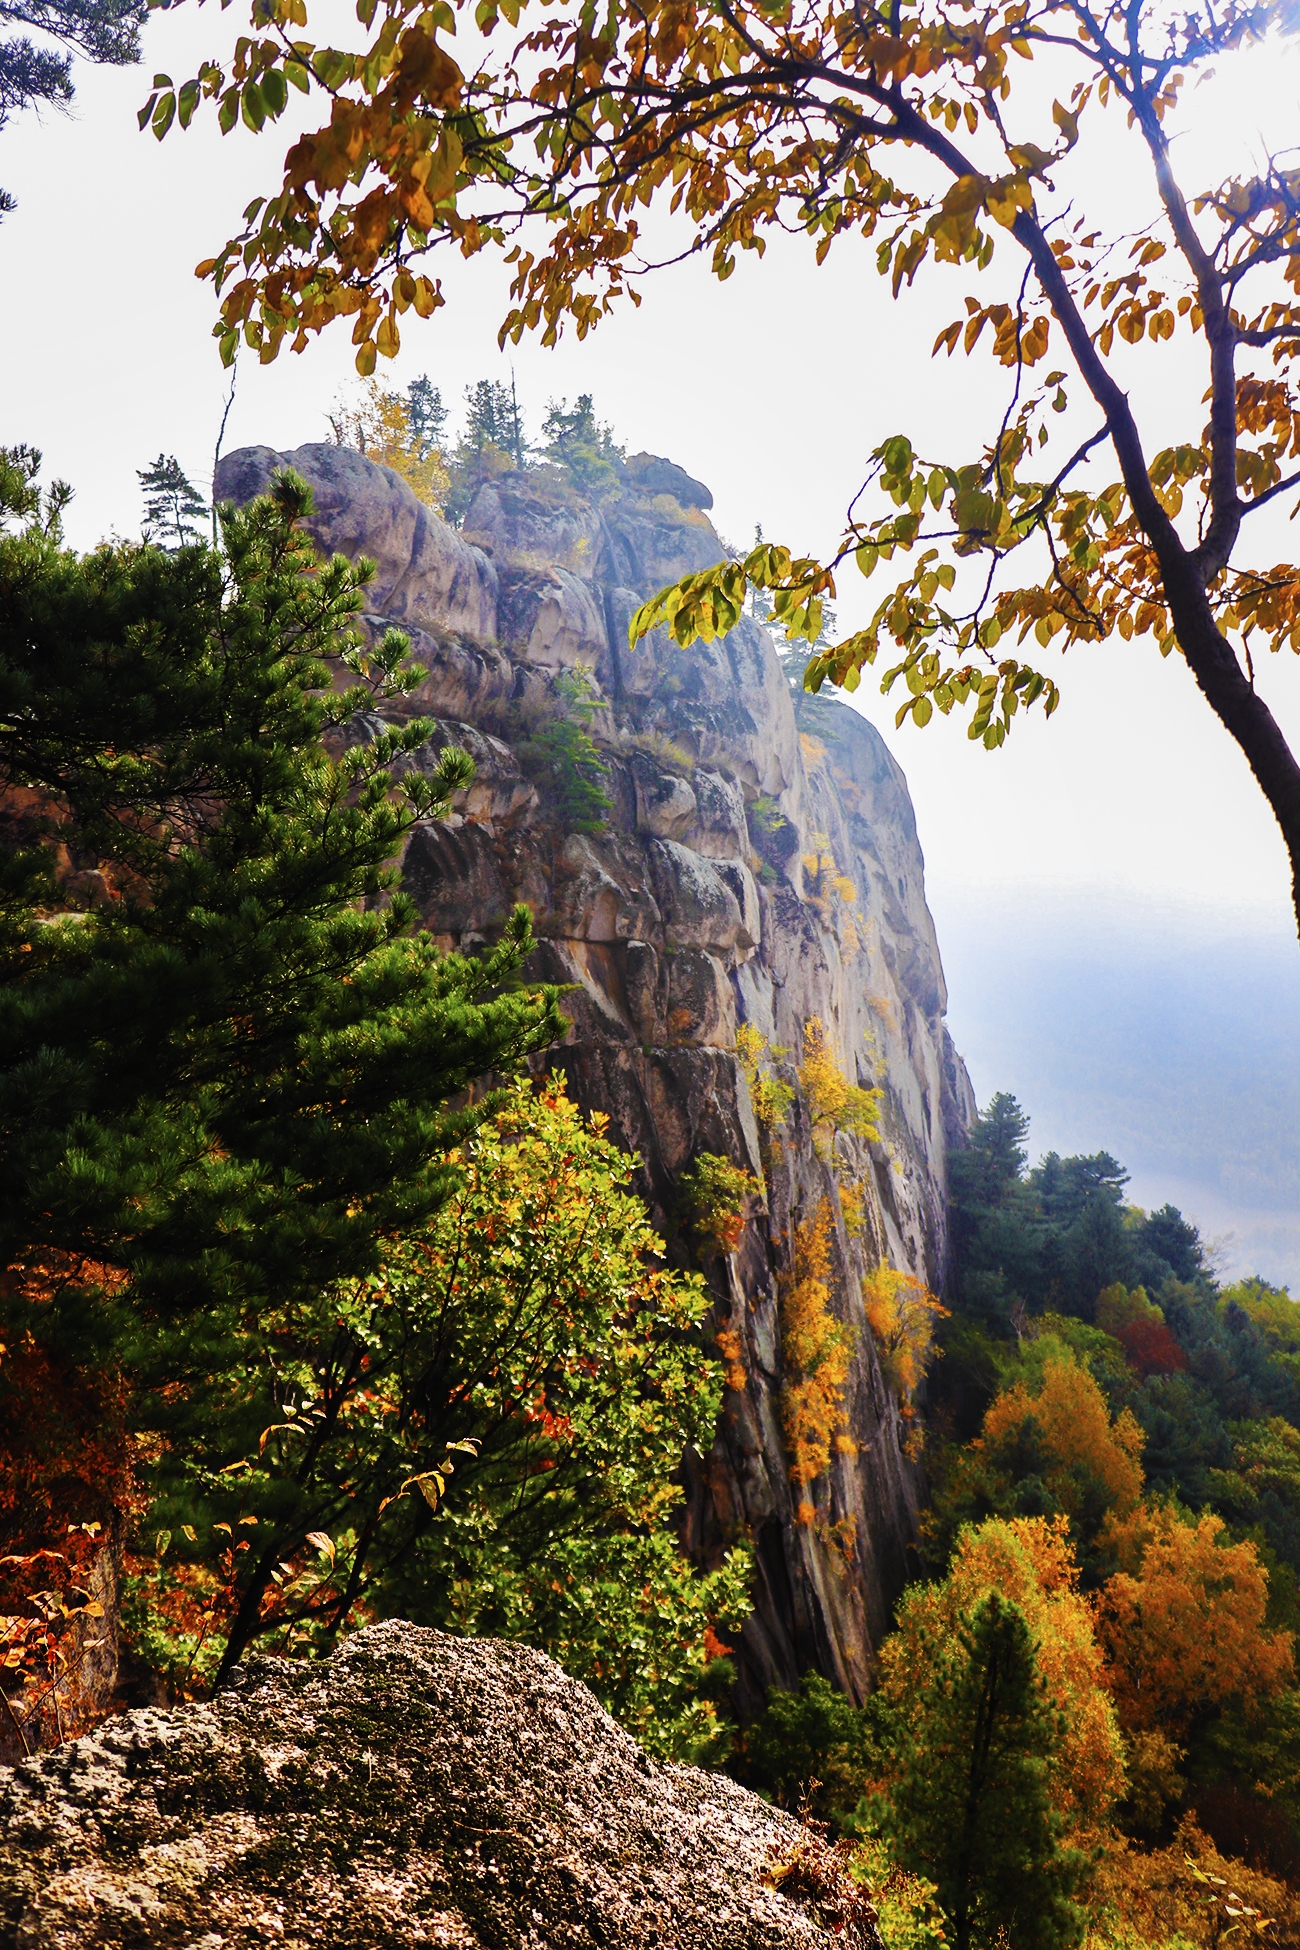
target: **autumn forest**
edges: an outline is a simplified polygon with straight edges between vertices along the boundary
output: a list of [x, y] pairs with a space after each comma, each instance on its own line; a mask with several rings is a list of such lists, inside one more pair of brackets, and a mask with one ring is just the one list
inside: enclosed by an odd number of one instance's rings
[[[225, 396], [210, 484], [168, 451], [138, 457], [139, 519], [88, 549], [68, 540], [74, 491], [25, 439], [0, 449], [0, 1792], [17, 1798], [114, 1727], [207, 1726], [270, 1659], [307, 1683], [385, 1621], [537, 1650], [586, 1688], [650, 1766], [694, 1769], [782, 1829], [754, 1887], [805, 1935], [729, 1936], [728, 1946], [838, 1941], [870, 1950], [1217, 1950], [1228, 1937], [1300, 1946], [1300, 1306], [1170, 1202], [1140, 1204], [1110, 1151], [1037, 1154], [1030, 1105], [1002, 1089], [980, 1107], [954, 1039], [911, 796], [872, 711], [983, 767], [1069, 709], [1056, 657], [1118, 642], [1185, 681], [1276, 826], [1300, 902], [1300, 764], [1255, 667], [1300, 649], [1300, 582], [1254, 514], [1300, 486], [1300, 173], [1276, 155], [1220, 186], [1180, 179], [1179, 97], [1207, 66], [1295, 34], [1291, 11], [1241, 0], [1191, 13], [1066, 1], [652, 0], [652, 5], [360, 0], [336, 47], [316, 42], [309, 0], [259, 0], [190, 76], [141, 78], [138, 140], [182, 171], [191, 127], [249, 138], [265, 188], [197, 262]], [[510, 295], [481, 342], [585, 340], [656, 268], [650, 208], [721, 283], [775, 231], [862, 257], [906, 320], [922, 274], [961, 284], [933, 358], [979, 361], [983, 445], [932, 452], [890, 396], [837, 542], [814, 553], [718, 532], [711, 489], [662, 453], [632, 452], [591, 391], [542, 401], [495, 376], [454, 393], [437, 366], [444, 265], [498, 262]], [[0, 10], [0, 119], [66, 108], [82, 67], [133, 67], [152, 24], [136, 0], [44, 0]], [[288, 450], [223, 444], [239, 374], [350, 334], [354, 372]], [[1122, 131], [1151, 188], [1134, 229], [1090, 211], [1088, 167]], [[13, 1840], [0, 1843], [0, 1945], [39, 1940]], [[127, 1929], [94, 1900], [68, 1943], [155, 1943], [148, 1897]], [[767, 397], [775, 469], [797, 444], [793, 380]], [[384, 377], [417, 334], [430, 373]], [[256, 1869], [294, 1907], [295, 1868]]]

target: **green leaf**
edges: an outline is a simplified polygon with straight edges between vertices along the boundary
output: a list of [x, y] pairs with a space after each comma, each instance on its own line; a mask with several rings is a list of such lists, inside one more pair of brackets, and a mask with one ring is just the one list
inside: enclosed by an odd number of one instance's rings
[[266, 108], [264, 104], [260, 85], [255, 78], [251, 78], [244, 84], [240, 105], [241, 116], [246, 126], [254, 132], [260, 132], [266, 121]]
[[899, 435], [891, 438], [884, 447], [884, 460], [886, 469], [889, 474], [896, 477], [905, 475], [910, 471], [913, 451], [910, 441], [905, 436]]
[[278, 117], [283, 111], [287, 103], [288, 87], [283, 71], [272, 67], [263, 76], [261, 82], [261, 95], [267, 114], [274, 118]]

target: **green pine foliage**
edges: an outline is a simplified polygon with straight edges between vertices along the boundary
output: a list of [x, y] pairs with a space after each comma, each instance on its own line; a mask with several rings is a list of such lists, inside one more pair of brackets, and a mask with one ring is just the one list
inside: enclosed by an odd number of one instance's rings
[[894, 1728], [894, 1778], [879, 1818], [902, 1866], [933, 1881], [957, 1950], [986, 1950], [1010, 1942], [1019, 1950], [1063, 1950], [1084, 1936], [1084, 1914], [1073, 1899], [1087, 1864], [1081, 1851], [1061, 1846], [1048, 1788], [1048, 1763], [1057, 1729], [1038, 1674], [1035, 1643], [1021, 1609], [993, 1591], [972, 1606], [955, 1636], [934, 1636], [923, 1689]]
[[623, 449], [615, 443], [611, 427], [598, 423], [590, 393], [579, 396], [572, 409], [563, 401], [550, 401], [543, 428], [545, 458], [558, 468], [577, 491], [598, 500], [618, 490]]
[[[526, 914], [516, 914], [497, 948], [479, 961], [438, 955], [397, 886], [396, 856], [412, 823], [437, 811], [473, 772], [464, 753], [448, 753], [432, 779], [410, 771], [397, 789], [388, 768], [428, 734], [420, 722], [330, 757], [322, 745], [363, 705], [406, 688], [405, 641], [395, 632], [367, 651], [354, 631], [369, 568], [320, 562], [300, 528], [311, 494], [292, 474], [244, 512], [223, 511], [224, 552], [112, 546], [78, 558], [31, 509], [31, 465], [11, 459], [22, 526], [0, 536], [0, 788], [25, 810], [6, 827], [0, 863], [0, 1250], [11, 1267], [98, 1265], [116, 1270], [104, 1294], [71, 1277], [35, 1309], [10, 1285], [0, 1337], [32, 1335], [72, 1363], [119, 1360], [132, 1370], [146, 1420], [171, 1440], [178, 1419], [202, 1420], [213, 1384], [264, 1308], [374, 1270], [381, 1238], [428, 1221], [457, 1181], [447, 1156], [478, 1116], [447, 1105], [473, 1079], [548, 1045], [563, 1027], [552, 991], [519, 987], [518, 971], [532, 944]], [[348, 690], [330, 689], [325, 656], [336, 658], [355, 680]]]
[[744, 1730], [729, 1769], [736, 1777], [786, 1808], [803, 1812], [841, 1832], [852, 1831], [865, 1783], [877, 1766], [878, 1754], [870, 1710], [859, 1709], [820, 1674], [814, 1672], [803, 1675], [797, 1691], [772, 1690], [761, 1713]]
[[171, 550], [204, 540], [203, 531], [197, 524], [208, 519], [210, 511], [182, 469], [176, 457], [160, 454], [149, 467], [137, 472], [144, 499], [144, 538]]
[[611, 803], [603, 787], [610, 771], [587, 729], [595, 712], [588, 678], [580, 671], [564, 671], [555, 682], [558, 715], [543, 724], [516, 748], [522, 765], [541, 790], [556, 821], [564, 832], [599, 833], [602, 829]]
[[440, 389], [433, 385], [427, 374], [422, 374], [408, 384], [406, 407], [407, 422], [421, 459], [435, 453], [441, 453], [445, 446], [448, 411], [443, 402]]
[[[14, 111], [33, 106], [65, 107], [74, 94], [72, 78], [74, 55], [98, 64], [129, 65], [140, 59], [139, 29], [148, 14], [142, 0], [21, 0], [17, 5], [10, 2], [0, 12], [0, 129]], [[12, 196], [0, 190], [0, 217], [16, 207]], [[36, 29], [43, 38], [35, 43], [22, 28]]]

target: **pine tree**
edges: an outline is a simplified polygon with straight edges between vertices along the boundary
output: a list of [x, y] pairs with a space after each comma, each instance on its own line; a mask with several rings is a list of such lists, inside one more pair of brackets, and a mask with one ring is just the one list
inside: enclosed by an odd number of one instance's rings
[[[72, 70], [74, 53], [97, 64], [128, 65], [140, 59], [139, 28], [148, 14], [142, 0], [8, 0], [0, 10], [0, 29], [10, 34], [13, 28], [33, 28], [62, 45], [66, 52], [34, 43], [25, 33], [0, 41], [0, 129], [15, 109], [45, 105], [64, 106], [73, 98]], [[12, 196], [0, 190], [0, 217], [16, 207]]]
[[542, 726], [518, 748], [521, 762], [543, 789], [564, 832], [596, 833], [603, 829], [611, 801], [603, 788], [610, 772], [588, 730], [596, 709], [585, 672], [562, 672], [556, 684], [559, 715]]
[[513, 378], [510, 385], [483, 379], [466, 390], [467, 414], [463, 444], [479, 454], [487, 446], [494, 446], [512, 459], [516, 467], [523, 466], [524, 448], [522, 423]]
[[[395, 790], [392, 775], [429, 734], [422, 721], [331, 756], [359, 709], [406, 690], [405, 640], [395, 631], [367, 650], [353, 627], [367, 572], [319, 560], [299, 527], [312, 502], [305, 482], [284, 473], [267, 499], [221, 515], [225, 553], [104, 548], [78, 559], [36, 520], [0, 538], [0, 793], [10, 810], [0, 851], [0, 1241], [15, 1329], [86, 1348], [120, 1331], [136, 1365], [200, 1387], [236, 1323], [265, 1304], [372, 1267], [380, 1237], [430, 1216], [455, 1180], [445, 1154], [475, 1119], [445, 1105], [473, 1079], [549, 1044], [562, 1027], [553, 992], [516, 985], [532, 937], [522, 909], [483, 960], [439, 955], [398, 886], [393, 862], [414, 822], [437, 812], [473, 773], [465, 753], [446, 752], [431, 779], [412, 767]], [[114, 1267], [125, 1282], [112, 1305], [77, 1286], [35, 1312], [23, 1301], [23, 1270], [84, 1261]], [[358, 681], [347, 691], [331, 690], [325, 656], [340, 660]]]
[[1035, 1644], [1022, 1609], [993, 1590], [972, 1606], [953, 1637], [933, 1632], [920, 1693], [896, 1719], [896, 1780], [889, 1791], [887, 1827], [903, 1865], [933, 1880], [958, 1950], [990, 1950], [999, 1942], [1013, 1942], [1017, 1950], [1062, 1950], [1082, 1936], [1082, 1915], [1071, 1899], [1086, 1864], [1081, 1850], [1062, 1847], [1049, 1793], [1047, 1763], [1058, 1729], [1039, 1677]]
[[145, 499], [144, 526], [145, 538], [170, 548], [179, 548], [204, 540], [202, 533], [195, 523], [209, 518], [209, 510], [181, 468], [177, 458], [160, 453], [154, 463], [136, 473]]
[[591, 394], [579, 396], [574, 407], [570, 410], [564, 402], [550, 401], [543, 427], [547, 457], [563, 468], [574, 485], [584, 494], [595, 494], [616, 489], [619, 481], [617, 466], [624, 452], [615, 444], [611, 428], [597, 422]]
[[445, 444], [448, 412], [442, 401], [440, 390], [433, 385], [427, 375], [421, 375], [409, 383], [407, 390], [407, 423], [421, 458], [442, 450]]

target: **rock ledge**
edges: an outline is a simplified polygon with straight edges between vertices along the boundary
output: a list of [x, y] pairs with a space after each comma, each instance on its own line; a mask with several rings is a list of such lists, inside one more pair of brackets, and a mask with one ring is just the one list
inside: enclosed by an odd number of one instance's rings
[[802, 1850], [798, 1824], [725, 1778], [650, 1760], [584, 1689], [541, 1653], [502, 1641], [461, 1639], [395, 1622], [359, 1631], [323, 1664], [254, 1659], [217, 1701], [168, 1713], [141, 1709], [0, 1776], [0, 1944], [5, 1950], [178, 1949], [386, 1950], [422, 1944], [456, 1950], [827, 1950], [878, 1947], [874, 1926], [804, 1900], [765, 1885], [764, 1875]]

